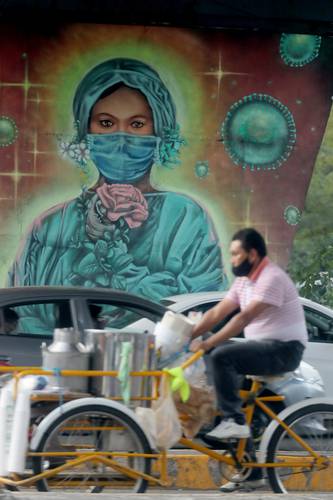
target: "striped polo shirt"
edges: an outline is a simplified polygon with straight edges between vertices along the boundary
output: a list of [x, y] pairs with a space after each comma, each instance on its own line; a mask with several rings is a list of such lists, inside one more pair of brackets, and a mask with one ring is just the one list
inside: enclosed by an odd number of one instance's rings
[[307, 338], [307, 332], [304, 313], [295, 285], [287, 274], [278, 266], [265, 257], [254, 272], [250, 274], [250, 277], [240, 277], [236, 278], [226, 297], [236, 303], [242, 310], [252, 301], [262, 302], [270, 306], [255, 318], [251, 322], [244, 330], [245, 337], [250, 340], [273, 339], [284, 341], [298, 340], [306, 346]]

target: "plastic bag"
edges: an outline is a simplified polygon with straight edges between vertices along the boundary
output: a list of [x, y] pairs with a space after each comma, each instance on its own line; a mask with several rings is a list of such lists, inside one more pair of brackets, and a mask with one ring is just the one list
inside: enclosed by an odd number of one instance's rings
[[157, 448], [157, 437], [156, 420], [155, 411], [151, 408], [140, 407], [136, 407], [135, 412], [138, 422], [150, 440], [153, 445], [153, 448]]
[[185, 402], [182, 401], [179, 394], [175, 392], [175, 404], [179, 413], [186, 415], [186, 419], [182, 420], [182, 427], [185, 437], [192, 438], [198, 433], [201, 427], [212, 422], [216, 414], [216, 397], [214, 388], [210, 386], [202, 387], [190, 386], [190, 398]]
[[200, 358], [185, 369], [184, 372], [185, 377], [192, 386], [199, 387], [207, 387], [208, 383], [206, 372], [206, 366], [203, 358]]
[[135, 411], [140, 424], [153, 441], [158, 449], [168, 449], [178, 442], [182, 435], [182, 428], [170, 388], [168, 377], [163, 377], [161, 383], [161, 389], [159, 398], [152, 403], [152, 408], [136, 408]]
[[[192, 386], [201, 387], [206, 387], [208, 383], [207, 379], [205, 362], [203, 358], [200, 358], [189, 366], [184, 370], [184, 375], [186, 379]], [[172, 358], [169, 358], [168, 363], [164, 366], [160, 366], [160, 368], [171, 368], [181, 366], [193, 353], [189, 352], [188, 350], [184, 350]]]

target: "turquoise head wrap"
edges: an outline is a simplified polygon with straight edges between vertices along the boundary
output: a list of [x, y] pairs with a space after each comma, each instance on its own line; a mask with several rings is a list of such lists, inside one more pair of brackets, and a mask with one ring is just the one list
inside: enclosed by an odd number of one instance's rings
[[119, 83], [139, 90], [146, 98], [152, 111], [154, 124], [154, 134], [161, 138], [158, 163], [165, 165], [179, 162], [178, 157], [179, 147], [186, 142], [180, 137], [179, 128], [176, 122], [176, 111], [172, 97], [156, 71], [146, 64], [137, 60], [125, 58], [115, 58], [99, 64], [86, 74], [78, 86], [74, 97], [73, 106], [74, 117], [77, 125], [77, 142], [84, 140], [88, 132], [90, 115], [93, 106], [106, 90]]

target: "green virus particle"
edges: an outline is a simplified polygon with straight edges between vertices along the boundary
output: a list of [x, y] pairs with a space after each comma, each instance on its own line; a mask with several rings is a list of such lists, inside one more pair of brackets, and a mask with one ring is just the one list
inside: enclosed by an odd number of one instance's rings
[[208, 161], [197, 161], [195, 167], [195, 174], [198, 178], [202, 179], [207, 177], [208, 176], [210, 172], [209, 168], [209, 164]]
[[0, 116], [0, 147], [6, 147], [14, 143], [18, 135], [18, 129], [15, 122], [10, 118], [4, 115]]
[[296, 207], [292, 205], [285, 207], [284, 214], [284, 218], [286, 222], [290, 225], [296, 225], [300, 222], [301, 218], [301, 214], [300, 210]]
[[321, 44], [321, 36], [317, 35], [293, 34], [282, 34], [281, 36], [279, 49], [281, 57], [285, 64], [292, 67], [301, 67], [313, 61], [318, 56]]
[[242, 98], [231, 106], [221, 127], [221, 138], [227, 152], [234, 163], [250, 170], [275, 169], [288, 159], [296, 140], [296, 130], [293, 116], [286, 106], [276, 99], [266, 94], [253, 93]]

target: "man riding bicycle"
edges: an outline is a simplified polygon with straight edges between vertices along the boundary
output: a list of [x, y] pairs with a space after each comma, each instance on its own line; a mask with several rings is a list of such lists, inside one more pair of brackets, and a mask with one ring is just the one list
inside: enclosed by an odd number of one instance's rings
[[[233, 438], [246, 438], [250, 436], [250, 429], [246, 423], [239, 394], [242, 381], [241, 375], [275, 375], [295, 370], [300, 363], [307, 340], [307, 333], [304, 312], [295, 286], [286, 272], [268, 259], [266, 245], [263, 236], [252, 228], [246, 228], [239, 231], [233, 236], [230, 247], [232, 270], [236, 278], [225, 298], [213, 308], [206, 312], [201, 320], [194, 328], [192, 336], [191, 351], [202, 349], [210, 352], [213, 371], [213, 376], [219, 407], [223, 415], [223, 421], [206, 435], [211, 438], [222, 440]], [[205, 340], [195, 339], [209, 330], [238, 308], [241, 308], [222, 329]], [[256, 477], [249, 476], [248, 485], [259, 486], [263, 483], [260, 469], [255, 469]], [[229, 339], [244, 331], [246, 342], [224, 343]], [[234, 491], [238, 489], [236, 481], [226, 488], [222, 487], [222, 491]]]

